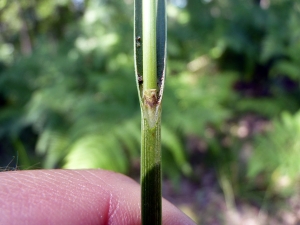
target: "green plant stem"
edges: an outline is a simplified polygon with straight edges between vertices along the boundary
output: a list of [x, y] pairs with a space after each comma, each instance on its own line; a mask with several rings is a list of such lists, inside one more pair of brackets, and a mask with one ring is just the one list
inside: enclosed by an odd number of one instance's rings
[[162, 225], [162, 206], [161, 185], [162, 181], [161, 162], [161, 104], [165, 74], [166, 28], [165, 0], [135, 0], [135, 58], [136, 80], [141, 108], [142, 116], [142, 129], [141, 152], [141, 197], [142, 225]]
[[[142, 225], [162, 225], [162, 210], [161, 203], [162, 199], [161, 192], [161, 181], [162, 177], [161, 172], [161, 110], [160, 106], [156, 112], [156, 106], [145, 109], [148, 106], [146, 106], [142, 115], [142, 140], [141, 163], [141, 176], [142, 208]], [[152, 118], [149, 118], [149, 115], [155, 115], [155, 123], [153, 124]], [[149, 113], [152, 109], [153, 113]]]
[[143, 68], [144, 90], [153, 89], [157, 89], [157, 68], [156, 45], [156, 14], [157, 8], [156, 10], [157, 0], [142, 0], [143, 32], [143, 62], [144, 60]]

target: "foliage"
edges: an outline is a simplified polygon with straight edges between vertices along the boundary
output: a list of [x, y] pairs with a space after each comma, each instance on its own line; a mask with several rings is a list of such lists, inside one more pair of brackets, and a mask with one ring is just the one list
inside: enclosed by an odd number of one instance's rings
[[[2, 124], [3, 134], [19, 132], [27, 126], [32, 126], [39, 137], [36, 148], [38, 154], [46, 157], [42, 167], [49, 168], [58, 167], [61, 160], [67, 155], [67, 167], [101, 167], [125, 172], [128, 163], [121, 149], [124, 143], [133, 144], [129, 141], [120, 143], [112, 137], [106, 138], [110, 127], [113, 134], [113, 125], [122, 124], [129, 117], [136, 116], [135, 107], [137, 106], [134, 85], [130, 85], [135, 81], [132, 75], [132, 59], [117, 49], [127, 50], [131, 48], [121, 42], [113, 29], [109, 32], [108, 25], [104, 22], [99, 24], [97, 18], [104, 9], [95, 10], [91, 8], [82, 20], [69, 25], [63, 42], [59, 43], [53, 42], [47, 44], [49, 38], [42, 38], [36, 44], [34, 53], [27, 57], [17, 57], [15, 63], [1, 75], [1, 89], [7, 102], [2, 112]], [[68, 162], [82, 151], [82, 146], [90, 146], [91, 151], [86, 155], [87, 159], [96, 158], [95, 146], [101, 149], [103, 145], [107, 147], [105, 158], [111, 161], [117, 159], [116, 163], [112, 164], [107, 161], [102, 166], [92, 161], [87, 166], [86, 159], [77, 164]], [[122, 18], [118, 17], [120, 30], [124, 30], [128, 25], [121, 22]], [[81, 27], [81, 33], [78, 32], [77, 26]], [[115, 155], [114, 150], [118, 152], [119, 158]], [[116, 17], [117, 13], [115, 10], [112, 14]], [[126, 41], [125, 34], [122, 41]]]
[[264, 181], [262, 185], [270, 185], [270, 192], [273, 194], [278, 194], [282, 195], [291, 194], [291, 191], [296, 191], [298, 187], [300, 167], [299, 166], [300, 154], [299, 150], [300, 120], [300, 113], [298, 112], [293, 115], [284, 111], [281, 115], [280, 119], [275, 119], [272, 124], [274, 128], [263, 136], [258, 136], [255, 142], [253, 155], [249, 163], [248, 174], [251, 178], [262, 176]]
[[[138, 157], [139, 147], [138, 135], [139, 131], [139, 119], [136, 92], [134, 87], [133, 64], [131, 44], [131, 25], [127, 23], [130, 17], [129, 5], [122, 3], [106, 3], [105, 7], [95, 7], [92, 1], [82, 18], [65, 25], [64, 40], [59, 42], [53, 41], [45, 36], [36, 37], [32, 54], [28, 56], [15, 56], [11, 65], [1, 73], [0, 84], [3, 95], [7, 102], [1, 110], [1, 123], [2, 135], [6, 134], [13, 135], [18, 134], [27, 127], [33, 127], [34, 131], [38, 136], [36, 147], [36, 153], [44, 158], [42, 165], [45, 168], [54, 168], [62, 166], [66, 168], [92, 168], [99, 167], [124, 172], [128, 171], [130, 163], [134, 158]], [[220, 123], [231, 114], [223, 105], [231, 96], [229, 78], [216, 76], [200, 76], [190, 72], [183, 74], [177, 75], [170, 79], [170, 85], [166, 86], [165, 109], [164, 115], [166, 122], [163, 126], [162, 145], [172, 154], [164, 153], [164, 160], [168, 166], [167, 172], [175, 175], [176, 167], [187, 175], [192, 171], [186, 160], [186, 154], [180, 140], [182, 135], [194, 133], [202, 134], [206, 123]], [[225, 86], [224, 80], [227, 86], [219, 90], [218, 86]], [[123, 17], [119, 17], [122, 10]], [[115, 25], [111, 26], [112, 20]]]

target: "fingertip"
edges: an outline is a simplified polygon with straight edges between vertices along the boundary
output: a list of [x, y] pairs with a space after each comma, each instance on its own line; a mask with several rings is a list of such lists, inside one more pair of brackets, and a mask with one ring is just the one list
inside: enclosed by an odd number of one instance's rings
[[[0, 224], [70, 224], [74, 225], [78, 224], [127, 225], [140, 225], [141, 221], [140, 188], [139, 184], [130, 178], [124, 175], [104, 170], [40, 170], [36, 171], [28, 171], [6, 172], [0, 173]], [[163, 199], [163, 225], [194, 225], [196, 224], [177, 208], [169, 202]]]

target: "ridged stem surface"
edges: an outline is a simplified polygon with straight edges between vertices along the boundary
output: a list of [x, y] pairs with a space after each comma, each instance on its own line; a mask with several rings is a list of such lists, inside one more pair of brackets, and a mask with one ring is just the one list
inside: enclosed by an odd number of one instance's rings
[[162, 178], [161, 171], [161, 125], [161, 111], [159, 110], [157, 114], [154, 112], [150, 115], [156, 115], [156, 120], [154, 126], [149, 123], [148, 116], [146, 115], [149, 111], [149, 109], [143, 113], [142, 122], [142, 143], [141, 162], [141, 166], [142, 206], [142, 225], [162, 225], [162, 212], [161, 203], [162, 199], [161, 192], [161, 182]]

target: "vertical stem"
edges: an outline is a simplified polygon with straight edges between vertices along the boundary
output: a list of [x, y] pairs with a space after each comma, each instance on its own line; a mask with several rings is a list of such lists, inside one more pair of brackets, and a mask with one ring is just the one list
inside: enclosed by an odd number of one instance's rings
[[144, 90], [153, 89], [157, 89], [157, 75], [156, 42], [156, 5], [157, 0], [142, 0], [143, 32], [143, 59], [144, 63], [143, 66]]
[[[162, 225], [162, 206], [161, 185], [162, 181], [161, 162], [161, 102], [165, 72], [166, 26], [165, 0], [135, 0], [135, 56], [136, 76], [142, 115], [141, 166], [141, 195], [142, 225]], [[142, 76], [142, 82], [139, 80]], [[159, 64], [156, 59], [160, 60]], [[142, 18], [142, 23], [139, 22]], [[159, 25], [156, 24], [159, 20]]]
[[[148, 109], [147, 112], [142, 113], [142, 141], [141, 164], [141, 169], [142, 203], [142, 225], [162, 225], [161, 188], [161, 134], [161, 110], [159, 109], [157, 114], [157, 119], [155, 124], [153, 127], [149, 122], [148, 117], [144, 115], [146, 115], [150, 109]], [[151, 110], [156, 110], [154, 106]], [[150, 115], [155, 115], [155, 113], [150, 113]]]

